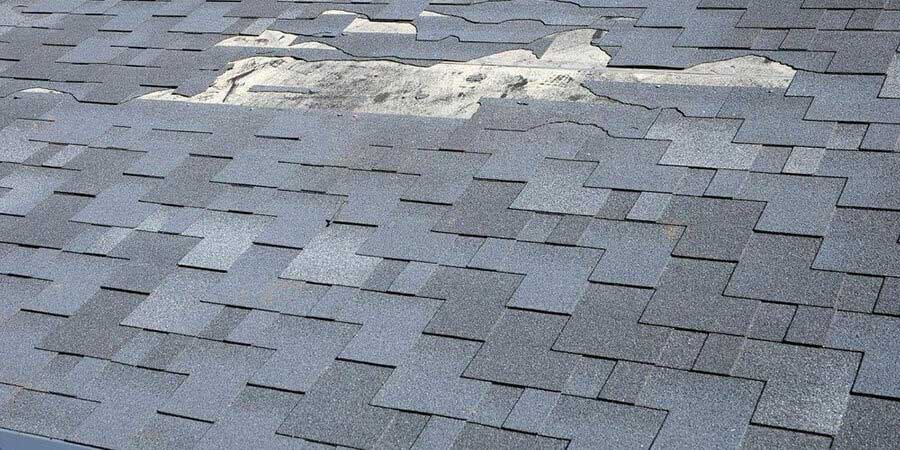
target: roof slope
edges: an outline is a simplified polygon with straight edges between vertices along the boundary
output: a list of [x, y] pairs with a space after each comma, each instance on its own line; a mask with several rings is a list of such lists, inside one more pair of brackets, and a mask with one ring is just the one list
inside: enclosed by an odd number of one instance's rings
[[658, 2], [635, 0], [382, 0], [373, 2], [0, 0], [0, 425], [1, 429], [101, 448], [510, 448], [670, 448], [897, 447], [900, 407], [900, 60], [900, 3], [880, 0], [685, 0]]

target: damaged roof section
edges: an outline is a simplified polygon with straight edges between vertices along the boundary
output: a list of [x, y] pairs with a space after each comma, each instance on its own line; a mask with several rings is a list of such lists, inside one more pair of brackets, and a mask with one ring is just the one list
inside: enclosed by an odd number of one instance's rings
[[[235, 62], [204, 91], [193, 96], [184, 96], [170, 90], [145, 95], [147, 99], [221, 103], [283, 108], [324, 108], [366, 112], [467, 118], [476, 111], [482, 98], [503, 98], [590, 102], [606, 100], [602, 94], [596, 95], [584, 84], [586, 80], [610, 80], [647, 83], [736, 86], [787, 87], [795, 72], [792, 68], [758, 56], [748, 56], [697, 65], [681, 70], [609, 68], [609, 54], [590, 43], [598, 31], [593, 29], [577, 29], [547, 36], [552, 41], [539, 57], [531, 50], [509, 50], [461, 62], [443, 62], [424, 67], [395, 61], [306, 61], [290, 57], [254, 57]], [[319, 42], [296, 43], [299, 37], [268, 29], [256, 37], [233, 37], [220, 42], [221, 46], [274, 48], [286, 49], [316, 46], [334, 49], [330, 45]], [[396, 23], [373, 22], [355, 17], [342, 33], [415, 34], [418, 40], [424, 37], [411, 25], [392, 27]]]
[[570, 0], [309, 2], [268, 0], [139, 2], [74, 0], [0, 0], [0, 342], [0, 446], [59, 444], [107, 448], [619, 448], [898, 447], [900, 325], [900, 107], [897, 94], [900, 8], [883, 1]]

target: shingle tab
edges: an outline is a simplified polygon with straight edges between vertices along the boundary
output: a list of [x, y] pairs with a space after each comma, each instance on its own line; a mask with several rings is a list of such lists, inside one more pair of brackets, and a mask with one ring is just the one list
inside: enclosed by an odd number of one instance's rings
[[518, 433], [497, 428], [493, 428], [475, 424], [466, 424], [454, 444], [452, 449], [479, 449], [486, 445], [497, 448], [518, 448], [551, 449], [561, 449], [566, 447], [566, 441], [533, 435]]
[[174, 358], [166, 369], [178, 373], [188, 373], [187, 378], [159, 410], [175, 415], [207, 421], [214, 421], [228, 404], [238, 396], [243, 387], [257, 369], [269, 358], [271, 351], [259, 348], [248, 347], [213, 341], [195, 339]]
[[132, 338], [137, 331], [132, 328], [119, 325], [145, 298], [141, 295], [101, 289], [70, 318], [44, 338], [41, 346], [49, 350], [99, 358], [110, 358]]
[[896, 370], [897, 362], [895, 356], [898, 343], [897, 336], [897, 319], [892, 317], [870, 315], [855, 313], [837, 312], [833, 320], [824, 346], [839, 349], [864, 352], [859, 368], [859, 372], [854, 383], [854, 392], [884, 396], [896, 397], [900, 391], [900, 385], [891, 374]]
[[440, 306], [440, 301], [432, 299], [381, 293], [369, 291], [359, 291], [343, 287], [332, 287], [313, 312], [317, 316], [361, 325], [359, 330], [341, 351], [340, 358], [382, 365], [397, 366], [405, 357], [407, 352], [413, 348], [420, 335]]
[[130, 448], [141, 449], [177, 448], [195, 445], [210, 427], [209, 423], [168, 415], [156, 414], [149, 424], [134, 434], [129, 443]]
[[412, 351], [404, 359], [372, 400], [372, 404], [391, 408], [433, 414], [467, 420], [475, 416], [479, 403], [491, 387], [489, 382], [460, 378], [480, 347], [476, 342], [433, 336], [423, 336]]
[[744, 335], [749, 325], [746, 318], [752, 316], [757, 307], [757, 302], [751, 300], [724, 296], [723, 294], [734, 269], [732, 264], [710, 261], [687, 259], [674, 259], [662, 276], [659, 286], [642, 315], [642, 322], [655, 325], [674, 326], [700, 331]]
[[597, 400], [592, 400], [576, 397], [562, 396], [549, 416], [544, 429], [545, 434], [560, 438], [569, 439], [575, 447], [598, 445], [600, 444], [626, 448], [647, 448], [652, 443], [666, 416], [663, 411]]
[[19, 389], [0, 407], [3, 419], [0, 423], [4, 428], [59, 439], [63, 439], [69, 436], [78, 426], [96, 407], [98, 403], [48, 393]]
[[555, 391], [562, 390], [572, 371], [572, 365], [576, 359], [574, 355], [553, 351], [551, 347], [564, 326], [564, 319], [559, 316], [527, 311], [507, 310], [485, 343], [462, 374], [466, 377]]
[[[756, 381], [681, 371], [671, 369], [655, 368], [635, 401], [637, 405], [668, 410], [666, 420], [654, 441], [663, 446], [690, 446], [716, 442], [716, 446], [736, 446], [742, 440], [763, 384]], [[686, 429], [695, 431], [687, 434]]]
[[373, 406], [369, 403], [389, 376], [391, 369], [370, 365], [338, 361], [324, 373], [320, 382], [316, 384], [316, 388], [307, 393], [279, 427], [277, 433], [304, 438], [325, 443], [358, 447], [364, 447], [376, 441], [398, 413], [389, 409]]
[[807, 305], [830, 307], [834, 306], [842, 283], [842, 276], [833, 272], [821, 271], [809, 268], [819, 249], [818, 239], [803, 237], [755, 233], [751, 237], [739, 263], [725, 290], [725, 295]]
[[555, 246], [548, 246], [497, 239], [487, 239], [468, 265], [472, 267], [526, 275], [507, 304], [511, 306], [544, 311], [565, 313], [570, 312], [584, 288], [590, 274], [603, 252], [598, 250], [583, 248]]
[[814, 269], [836, 270], [871, 275], [879, 275], [900, 276], [900, 243], [897, 238], [900, 234], [900, 212], [877, 210], [849, 209], [838, 209], [829, 230], [829, 234], [825, 237], [812, 265]]
[[585, 246], [603, 248], [604, 253], [589, 279], [596, 282], [646, 287], [656, 287], [660, 276], [669, 262], [672, 251], [682, 234], [683, 229], [676, 226], [631, 222], [596, 220], [588, 226], [578, 243]]
[[851, 396], [844, 421], [834, 443], [834, 448], [853, 448], [862, 445], [891, 447], [895, 442], [895, 437], [891, 430], [895, 429], [898, 416], [897, 413], [898, 403], [889, 400], [859, 396]]
[[239, 397], [228, 406], [228, 410], [218, 422], [210, 427], [209, 431], [203, 435], [196, 447], [202, 449], [218, 449], [223, 448], [238, 449], [250, 445], [289, 446], [287, 437], [274, 434], [276, 429], [302, 397], [298, 394], [250, 386], [246, 386]]
[[81, 423], [73, 434], [74, 441], [83, 443], [108, 447], [126, 447], [130, 436], [135, 429], [140, 429], [150, 422], [159, 406], [176, 390], [185, 377], [181, 375], [154, 371], [114, 363], [110, 363], [102, 373], [96, 378], [88, 389], [88, 396], [101, 402]]
[[503, 312], [504, 307], [515, 291], [522, 279], [522, 275], [506, 274], [498, 272], [442, 267], [435, 272], [418, 294], [422, 296], [442, 299], [443, 303], [425, 329], [426, 332], [470, 339], [484, 340]]
[[758, 341], [748, 341], [731, 372], [732, 375], [767, 381], [754, 414], [754, 422], [783, 428], [803, 430], [818, 433], [832, 434], [837, 431], [850, 394], [851, 386], [860, 357], [853, 353], [827, 350]]
[[224, 306], [203, 302], [205, 296], [212, 285], [221, 278], [217, 273], [184, 268], [179, 269], [171, 275], [143, 302], [122, 321], [123, 325], [165, 332], [172, 332], [189, 335], [196, 335], [205, 328], [217, 315]]
[[537, 173], [530, 181], [510, 206], [511, 208], [567, 214], [592, 216], [598, 213], [605, 201], [609, 191], [601, 189], [593, 189], [582, 187], [596, 166], [592, 163], [544, 159]]
[[762, 214], [755, 227], [756, 230], [777, 233], [818, 236], [824, 235], [833, 214], [844, 184], [842, 180], [816, 177], [808, 177], [754, 173], [749, 176], [736, 194], [736, 198], [767, 202]]
[[678, 256], [727, 261], [738, 261], [757, 221], [765, 205], [760, 202], [737, 201], [699, 197], [675, 196], [659, 221], [687, 227], [671, 254]]
[[740, 126], [739, 121], [728, 119], [688, 118], [675, 111], [664, 111], [648, 132], [647, 138], [673, 141], [658, 163], [668, 165], [699, 167], [715, 169], [749, 169], [760, 150], [753, 145], [731, 143]]
[[531, 213], [508, 209], [525, 187], [519, 183], [507, 183], [480, 181], [474, 181], [454, 206], [434, 227], [434, 231], [477, 236], [507, 238], [514, 238], [524, 227]]
[[285, 278], [328, 284], [336, 284], [350, 286], [360, 286], [374, 270], [379, 259], [374, 257], [356, 255], [356, 251], [373, 233], [373, 229], [366, 227], [339, 224], [329, 227], [311, 241], [306, 249], [282, 272], [281, 276]]
[[274, 353], [257, 369], [249, 381], [255, 385], [296, 392], [307, 392], [351, 340], [359, 328], [353, 325], [335, 322], [317, 320], [284, 315], [280, 315], [273, 324], [264, 331], [264, 336], [249, 343], [274, 349]]
[[652, 294], [651, 290], [620, 286], [600, 285], [593, 285], [579, 304], [554, 345], [555, 349], [568, 352], [579, 353], [608, 358], [623, 359], [655, 363], [669, 335], [670, 329], [640, 323], [641, 316], [646, 308]]

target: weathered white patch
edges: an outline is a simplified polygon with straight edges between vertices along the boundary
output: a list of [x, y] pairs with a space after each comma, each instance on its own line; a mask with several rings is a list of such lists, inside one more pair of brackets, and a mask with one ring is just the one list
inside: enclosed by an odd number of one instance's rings
[[268, 48], [291, 48], [291, 45], [298, 36], [273, 30], [267, 30], [262, 32], [259, 36], [236, 36], [223, 40], [216, 44], [218, 46], [257, 47]]
[[610, 58], [605, 52], [589, 44], [594, 30], [577, 30], [561, 34], [539, 59], [530, 51], [506, 52], [462, 63], [442, 63], [429, 67], [420, 67], [389, 61], [329, 61], [311, 62], [285, 57], [255, 57], [237, 61], [204, 92], [189, 98], [173, 94], [169, 91], [150, 94], [143, 98], [290, 108], [324, 108], [354, 111], [448, 117], [469, 117], [478, 107], [478, 101], [484, 97], [493, 97], [593, 101], [596, 97], [581, 85], [587, 72], [575, 68], [603, 67]]
[[320, 42], [305, 42], [297, 44], [292, 44], [298, 37], [295, 35], [272, 30], [266, 30], [258, 36], [236, 36], [223, 40], [215, 45], [220, 46], [254, 47], [267, 48], [280, 48], [289, 49], [293, 48], [304, 49], [313, 49], [338, 50], [334, 47]]
[[39, 93], [44, 94], [63, 95], [67, 95], [67, 93], [60, 91], [52, 89], [42, 88], [28, 88], [17, 92], [22, 93]]
[[796, 71], [789, 66], [761, 57], [752, 55], [713, 62], [700, 64], [681, 70], [641, 70], [610, 68], [595, 76], [596, 79], [625, 82], [635, 82], [653, 84], [677, 84], [700, 85], [735, 86], [751, 86], [777, 88], [783, 88], [789, 85]]
[[381, 33], [404, 34], [417, 34], [417, 29], [413, 24], [404, 22], [374, 22], [362, 17], [358, 17], [342, 31], [345, 33]]
[[605, 51], [590, 44], [595, 31], [591, 29], [569, 31], [557, 34], [542, 57], [538, 58], [532, 51], [521, 49], [503, 52], [471, 60], [465, 64], [525, 67], [533, 68], [562, 69], [584, 71], [600, 70], [606, 67], [610, 57]]
[[358, 14], [349, 11], [339, 10], [325, 10], [327, 11], [323, 11], [320, 15], [356, 15]]
[[[755, 55], [699, 65], [683, 70], [656, 70], [607, 67], [610, 56], [590, 43], [596, 30], [585, 29], [559, 33], [541, 57], [529, 50], [512, 50], [458, 63], [440, 63], [427, 68], [389, 61], [308, 61], [287, 57], [254, 57], [234, 62], [206, 91], [192, 97], [178, 96], [169, 91], [156, 92], [143, 97], [150, 99], [232, 104], [285, 108], [323, 108], [365, 112], [465, 118], [474, 113], [481, 97], [601, 102], [609, 100], [594, 95], [581, 84], [588, 79], [666, 84], [786, 87], [795, 73], [792, 68]], [[293, 45], [296, 37], [285, 33], [266, 31], [258, 37], [233, 37], [219, 44], [290, 48], [333, 48], [316, 42]], [[354, 32], [385, 32], [380, 26], [412, 25], [404, 23], [380, 23], [357, 18]], [[415, 29], [398, 27], [389, 32], [415, 33]], [[328, 13], [349, 14], [342, 10]]]

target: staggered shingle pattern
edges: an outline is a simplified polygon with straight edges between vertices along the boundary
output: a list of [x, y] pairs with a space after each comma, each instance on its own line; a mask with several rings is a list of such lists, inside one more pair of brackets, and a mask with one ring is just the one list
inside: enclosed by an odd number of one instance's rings
[[[267, 0], [142, 2], [123, 0], [5, 0], [0, 9], [0, 428], [105, 448], [681, 448], [897, 448], [900, 415], [900, 2], [892, 0], [566, 0], [398, 0], [316, 3]], [[788, 89], [588, 82], [605, 102], [485, 100], [470, 120], [140, 100], [135, 97], [165, 88], [188, 95], [205, 90], [230, 62], [253, 56], [289, 56], [306, 60], [383, 59], [418, 65], [467, 60], [516, 48], [542, 53], [557, 32], [596, 29], [593, 43], [611, 54], [610, 67], [678, 68], [754, 54], [798, 70]], [[214, 46], [225, 38], [269, 29], [334, 47], [259, 48]], [[355, 16], [322, 12], [346, 10], [374, 20], [411, 21], [417, 34], [341, 33]]]

